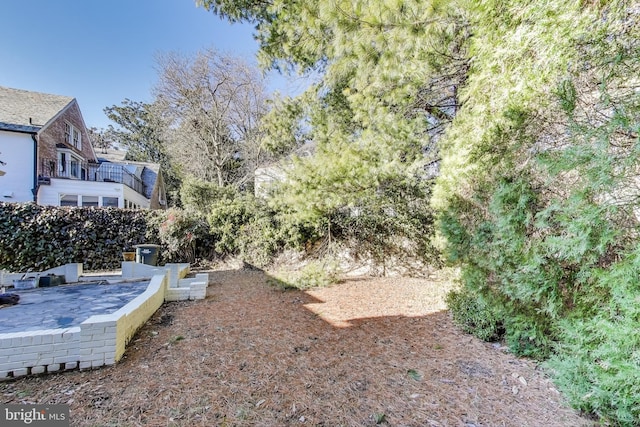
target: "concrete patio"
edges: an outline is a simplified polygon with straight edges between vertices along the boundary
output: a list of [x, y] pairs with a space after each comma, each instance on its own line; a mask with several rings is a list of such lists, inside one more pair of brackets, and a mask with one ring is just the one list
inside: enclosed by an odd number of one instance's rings
[[[127, 344], [138, 330], [165, 301], [204, 299], [208, 283], [208, 274], [200, 274], [187, 278], [190, 264], [170, 264], [160, 267], [133, 262], [123, 262], [121, 274], [100, 273], [84, 275], [81, 264], [69, 264], [39, 273], [29, 273], [35, 277], [42, 277], [51, 274], [65, 275], [66, 281], [73, 278], [73, 283], [57, 286], [24, 290], [7, 289], [8, 292], [20, 294], [20, 301], [17, 305], [0, 308], [0, 380], [29, 375], [75, 369], [89, 369], [114, 364], [123, 356]], [[10, 281], [26, 276], [19, 273], [9, 274], [3, 272], [0, 278], [0, 285], [6, 287]]]

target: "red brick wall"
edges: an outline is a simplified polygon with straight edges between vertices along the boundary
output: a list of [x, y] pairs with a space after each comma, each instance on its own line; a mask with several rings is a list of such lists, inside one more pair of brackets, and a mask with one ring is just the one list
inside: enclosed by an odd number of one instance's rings
[[[74, 100], [71, 105], [43, 130], [38, 135], [38, 152], [39, 159], [55, 159], [57, 158], [57, 144], [63, 144], [87, 161], [97, 161], [92, 150], [89, 136], [84, 124], [77, 102]], [[82, 149], [78, 150], [71, 145], [65, 143], [65, 139], [64, 135], [65, 129], [65, 120], [81, 132], [81, 145]], [[38, 173], [41, 173], [41, 161], [38, 161]]]

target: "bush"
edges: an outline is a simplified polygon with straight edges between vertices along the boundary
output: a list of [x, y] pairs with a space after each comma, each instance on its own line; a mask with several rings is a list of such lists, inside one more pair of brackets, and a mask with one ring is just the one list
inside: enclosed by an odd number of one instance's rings
[[563, 335], [556, 354], [545, 365], [555, 377], [556, 383], [566, 396], [572, 406], [586, 413], [596, 415], [604, 425], [637, 426], [640, 419], [640, 407], [638, 399], [640, 384], [640, 336], [637, 317], [619, 316], [614, 321], [610, 317], [607, 311], [593, 319], [577, 319], [563, 322]]
[[498, 341], [502, 339], [504, 335], [503, 317], [495, 307], [491, 307], [487, 302], [478, 295], [473, 295], [468, 289], [463, 289], [451, 292], [447, 295], [446, 300], [447, 305], [451, 312], [454, 323], [465, 332], [472, 334], [485, 341]]
[[232, 200], [237, 197], [239, 193], [234, 189], [230, 187], [221, 187], [214, 183], [190, 178], [183, 182], [180, 192], [180, 199], [183, 207], [205, 214], [210, 213], [211, 208], [220, 202]]
[[198, 259], [207, 258], [212, 254], [213, 238], [209, 232], [209, 228], [205, 218], [200, 214], [190, 209], [185, 210], [181, 209], [171, 208], [156, 215], [153, 221], [152, 228], [158, 230], [157, 237], [163, 247], [161, 253], [162, 257], [165, 262], [184, 262], [195, 263]]
[[339, 282], [340, 276], [340, 270], [339, 263], [329, 256], [325, 258], [312, 260], [299, 270], [295, 271], [281, 271], [274, 274], [272, 281], [275, 285], [283, 289], [298, 289], [302, 290], [320, 287], [326, 287]]
[[637, 279], [640, 275], [640, 249], [634, 248], [629, 254], [606, 270], [599, 271], [594, 278], [594, 292], [589, 309], [561, 321], [562, 334], [555, 353], [545, 365], [553, 372], [559, 387], [567, 396], [573, 406], [587, 413], [596, 414], [606, 424], [626, 426], [636, 426], [640, 418], [640, 407], [638, 400], [640, 384], [640, 284]]
[[123, 250], [132, 248], [136, 244], [160, 242], [153, 236], [158, 234], [150, 229], [149, 220], [156, 214], [152, 211], [138, 211], [109, 208], [73, 208], [45, 207], [29, 203], [0, 203], [0, 268], [11, 271], [44, 270], [68, 263], [83, 263], [86, 270], [99, 270], [120, 268]]
[[378, 186], [377, 196], [353, 202], [352, 207], [340, 209], [328, 216], [331, 237], [344, 242], [357, 253], [366, 258], [372, 259], [376, 265], [384, 266], [391, 260], [416, 259], [427, 265], [435, 267], [441, 266], [440, 254], [433, 243], [435, 220], [430, 203], [431, 183], [416, 177], [390, 177]]
[[[638, 228], [638, 160], [640, 153], [640, 94], [628, 85], [640, 71], [637, 15], [625, 2], [613, 1], [597, 6], [574, 8], [577, 3], [563, 2], [531, 3], [525, 7], [505, 4], [486, 44], [478, 43], [468, 83], [472, 88], [495, 88], [489, 94], [472, 93], [443, 140], [443, 166], [437, 191], [441, 231], [446, 240], [446, 256], [461, 268], [463, 289], [449, 298], [453, 315], [467, 330], [484, 337], [491, 336], [497, 312], [504, 328], [504, 339], [515, 353], [548, 360], [558, 385], [576, 408], [598, 416], [605, 423], [613, 425], [638, 425], [640, 414], [637, 397], [640, 389], [640, 339], [638, 329], [640, 318], [640, 264], [637, 248]], [[540, 40], [535, 58], [522, 55], [522, 36], [536, 26], [542, 32], [545, 20], [532, 20], [525, 32], [520, 21], [506, 24], [502, 17], [509, 9], [521, 18], [539, 16], [534, 12], [563, 13], [572, 18], [563, 22], [553, 19], [555, 28], [568, 36]], [[508, 78], [522, 79], [517, 84], [492, 71], [496, 59], [503, 63], [509, 59], [514, 68]], [[533, 64], [546, 54], [554, 52], [544, 67]], [[486, 314], [487, 319], [475, 317], [474, 309]], [[489, 14], [482, 24], [490, 24], [493, 17]], [[549, 72], [531, 74], [533, 69]]]
[[280, 215], [269, 207], [264, 201], [249, 194], [233, 193], [226, 193], [227, 197], [221, 198], [214, 201], [207, 207], [208, 214], [207, 219], [212, 237], [215, 241], [215, 252], [221, 256], [241, 256], [245, 262], [259, 266], [266, 266], [276, 254], [287, 248], [299, 248], [303, 240], [301, 229], [295, 222], [287, 221], [285, 216]]

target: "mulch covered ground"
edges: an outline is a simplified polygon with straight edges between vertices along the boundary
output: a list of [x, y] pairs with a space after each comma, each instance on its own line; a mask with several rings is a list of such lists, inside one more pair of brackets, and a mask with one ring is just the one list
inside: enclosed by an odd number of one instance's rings
[[409, 426], [579, 426], [592, 424], [564, 405], [562, 397], [534, 363], [508, 355], [501, 346], [484, 343], [458, 331], [451, 322], [442, 299], [446, 283], [426, 279], [376, 278], [352, 279], [332, 287], [305, 292], [279, 289], [267, 284], [268, 276], [261, 271], [212, 271], [208, 298], [202, 301], [165, 304], [137, 334], [120, 364], [102, 369], [41, 376], [0, 383], [0, 397], [4, 403], [69, 403], [73, 426], [368, 426], [372, 425]]

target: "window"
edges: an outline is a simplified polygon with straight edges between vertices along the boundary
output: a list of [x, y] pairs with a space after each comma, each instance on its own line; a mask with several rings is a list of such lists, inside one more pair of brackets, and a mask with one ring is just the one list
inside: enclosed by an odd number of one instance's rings
[[78, 206], [78, 196], [76, 195], [61, 195], [60, 198], [60, 206]]
[[79, 170], [80, 170], [79, 166], [79, 162], [74, 158], [72, 156], [72, 159], [70, 163], [71, 169], [70, 167], [70, 172], [73, 177], [78, 178], [80, 177]]
[[102, 206], [105, 207], [118, 207], [118, 203], [119, 201], [118, 197], [103, 197], [102, 200]]
[[98, 196], [82, 196], [82, 206], [85, 207], [98, 207]]
[[80, 150], [81, 148], [81, 133], [79, 129], [75, 127], [69, 122], [64, 122], [64, 142]]
[[71, 143], [72, 126], [70, 123], [66, 122], [64, 124], [64, 142], [68, 144], [72, 144]]
[[59, 174], [62, 176], [66, 176], [67, 168], [67, 157], [66, 153], [60, 151], [59, 156]]
[[139, 205], [133, 202], [130, 202], [130, 209], [139, 209]]
[[81, 179], [84, 175], [86, 178], [86, 170], [82, 168], [82, 159], [74, 154], [69, 150], [65, 149], [58, 150], [58, 176], [61, 177]]
[[127, 209], [141, 209], [141, 206], [132, 201], [128, 200], [125, 200], [124, 204], [124, 208]]
[[81, 148], [81, 135], [79, 131], [78, 130], [74, 128], [73, 131], [73, 146], [78, 149], [80, 150]]

